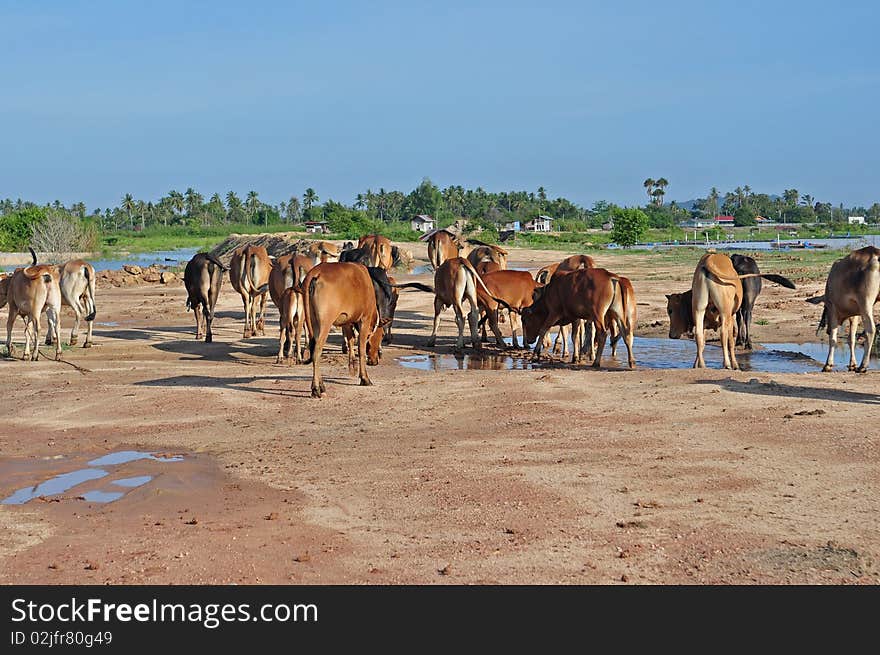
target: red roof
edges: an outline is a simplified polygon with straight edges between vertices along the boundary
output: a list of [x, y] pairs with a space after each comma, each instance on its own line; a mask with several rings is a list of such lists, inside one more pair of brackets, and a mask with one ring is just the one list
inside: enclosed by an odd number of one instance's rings
[[723, 223], [730, 222], [734, 222], [734, 217], [729, 215], [722, 215], [720, 216], [716, 216], [715, 218], [716, 222]]

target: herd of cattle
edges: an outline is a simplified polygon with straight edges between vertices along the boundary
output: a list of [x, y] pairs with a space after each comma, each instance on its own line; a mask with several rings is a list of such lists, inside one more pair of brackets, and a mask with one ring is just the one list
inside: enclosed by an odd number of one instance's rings
[[[434, 346], [442, 312], [452, 306], [458, 330], [456, 351], [464, 350], [466, 322], [473, 348], [479, 350], [488, 325], [499, 347], [506, 347], [499, 323], [508, 322], [514, 347], [534, 345], [535, 358], [550, 346], [549, 331], [558, 327], [557, 344], [564, 356], [570, 339], [572, 363], [581, 362], [585, 355], [599, 368], [606, 340], [610, 335], [612, 355], [621, 337], [627, 349], [629, 368], [634, 368], [633, 340], [636, 323], [636, 295], [630, 279], [597, 266], [589, 255], [574, 255], [542, 269], [533, 277], [529, 272], [507, 269], [507, 250], [474, 240], [462, 242], [444, 229], [426, 235], [428, 260], [434, 271], [434, 286], [414, 282], [399, 284], [388, 274], [399, 254], [386, 236], [368, 235], [340, 250], [329, 242], [314, 242], [307, 252], [272, 258], [263, 246], [247, 245], [234, 250], [228, 267], [212, 254], [197, 254], [187, 263], [184, 274], [188, 309], [195, 311], [196, 337], [211, 343], [214, 311], [225, 273], [242, 300], [245, 317], [243, 338], [265, 334], [266, 295], [272, 299], [280, 314], [278, 361], [313, 364], [312, 395], [319, 398], [325, 390], [320, 371], [321, 355], [331, 329], [340, 327], [351, 370], [357, 367], [361, 385], [371, 385], [366, 366], [378, 363], [383, 343], [390, 343], [399, 290], [409, 288], [434, 294], [434, 322], [427, 346]], [[784, 276], [759, 271], [754, 258], [708, 252], [698, 261], [690, 291], [666, 295], [671, 339], [692, 332], [697, 352], [694, 367], [704, 367], [705, 329], [718, 329], [725, 368], [738, 369], [735, 346], [751, 349], [750, 321], [762, 278], [792, 289], [796, 286]], [[25, 359], [37, 359], [41, 314], [46, 313], [49, 330], [47, 344], [55, 343], [55, 359], [61, 358], [60, 306], [70, 305], [76, 316], [69, 343], [75, 345], [81, 319], [89, 324], [84, 347], [90, 347], [95, 313], [95, 271], [86, 261], [74, 260], [60, 266], [40, 265], [32, 250], [33, 264], [0, 278], [0, 307], [8, 304], [7, 355], [14, 356], [11, 333], [17, 315], [25, 319]], [[854, 251], [831, 266], [824, 294], [807, 302], [825, 305], [820, 324], [829, 334], [829, 350], [824, 370], [832, 370], [839, 327], [849, 323], [850, 370], [867, 370], [875, 333], [873, 306], [880, 298], [880, 249], [870, 246]], [[860, 320], [864, 326], [866, 344], [862, 363], [856, 365], [854, 350]]]

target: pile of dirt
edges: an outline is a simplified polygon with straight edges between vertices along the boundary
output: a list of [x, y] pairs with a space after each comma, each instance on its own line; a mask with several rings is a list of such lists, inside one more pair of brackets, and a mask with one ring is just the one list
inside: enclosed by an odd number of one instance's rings
[[145, 268], [135, 265], [126, 265], [120, 270], [104, 270], [97, 272], [98, 287], [118, 287], [135, 286], [145, 284], [182, 284], [182, 275], [167, 269], [167, 267], [155, 265]]

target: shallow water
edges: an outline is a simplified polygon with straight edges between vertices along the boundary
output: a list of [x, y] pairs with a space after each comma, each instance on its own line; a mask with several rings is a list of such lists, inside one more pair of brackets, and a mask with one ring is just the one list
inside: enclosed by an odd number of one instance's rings
[[181, 248], [171, 250], [155, 251], [144, 253], [134, 253], [121, 257], [96, 260], [89, 260], [96, 271], [105, 270], [120, 270], [126, 265], [135, 265], [145, 268], [152, 265], [177, 266], [183, 266], [198, 252], [200, 248]]
[[[820, 343], [766, 343], [750, 352], [738, 350], [737, 359], [741, 369], [745, 371], [776, 373], [807, 373], [821, 370], [827, 353], [827, 345]], [[561, 360], [533, 362], [530, 352], [519, 350], [507, 352], [487, 352], [483, 354], [473, 354], [469, 351], [460, 357], [452, 354], [427, 354], [398, 357], [397, 361], [400, 366], [422, 370], [530, 370], [567, 363]], [[633, 349], [637, 368], [664, 369], [683, 369], [692, 367], [696, 353], [695, 343], [690, 340], [674, 340], [662, 338], [635, 337]], [[610, 346], [606, 345], [603, 367], [614, 368], [627, 368], [626, 349], [622, 341], [618, 345], [616, 357], [610, 357]], [[709, 368], [722, 368], [721, 350], [717, 344], [708, 343], [704, 357]], [[848, 357], [848, 348], [844, 348], [837, 360], [842, 361], [844, 351]], [[861, 356], [861, 348], [857, 348], [857, 357]]]
[[[78, 470], [62, 473], [38, 484], [20, 489], [1, 501], [0, 504], [20, 505], [40, 497], [49, 497], [64, 493], [84, 483], [101, 479], [109, 475], [109, 471], [102, 468], [85, 468]], [[147, 459], [162, 463], [183, 461], [183, 456], [159, 457], [153, 453], [137, 451], [119, 451], [96, 458], [88, 463], [90, 467], [113, 467], [140, 460]], [[102, 503], [112, 502], [124, 496], [127, 491], [104, 490], [90, 490], [80, 495], [87, 501]], [[130, 490], [148, 483], [154, 478], [151, 474], [111, 480], [110, 484]], [[65, 459], [61, 457], [58, 461], [62, 465]]]

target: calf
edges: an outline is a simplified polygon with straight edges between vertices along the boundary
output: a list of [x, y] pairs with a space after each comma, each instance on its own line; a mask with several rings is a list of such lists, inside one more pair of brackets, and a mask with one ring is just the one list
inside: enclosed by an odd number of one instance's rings
[[[261, 334], [265, 335], [265, 323], [264, 318], [269, 275], [271, 268], [271, 263], [266, 248], [262, 246], [246, 245], [235, 250], [232, 256], [229, 270], [232, 287], [241, 295], [245, 313], [245, 325], [243, 335], [245, 339]], [[257, 301], [259, 297], [259, 319], [257, 319]]]
[[184, 285], [188, 295], [186, 303], [187, 310], [193, 309], [196, 325], [196, 339], [202, 339], [202, 324], [204, 315], [205, 331], [205, 343], [212, 343], [212, 326], [214, 315], [214, 309], [222, 286], [223, 272], [230, 270], [213, 255], [208, 253], [196, 253], [187, 264], [184, 271]]
[[313, 376], [311, 388], [311, 396], [319, 398], [326, 392], [320, 370], [320, 360], [331, 326], [342, 326], [344, 338], [349, 342], [349, 364], [353, 367], [354, 357], [354, 326], [358, 328], [358, 375], [362, 386], [372, 385], [367, 372], [367, 358], [377, 362], [384, 327], [391, 321], [387, 318], [380, 318], [371, 276], [366, 268], [361, 265], [352, 263], [328, 263], [319, 265], [310, 270], [301, 286], [304, 296], [305, 316], [311, 331], [310, 354], [313, 366]]
[[[41, 313], [46, 312], [49, 331], [53, 333], [56, 360], [61, 359], [61, 349], [59, 316], [62, 303], [58, 269], [54, 266], [37, 264], [24, 268], [16, 269], [11, 276], [0, 281], [0, 286], [5, 287], [5, 302], [8, 306], [7, 331], [7, 352], [9, 357], [15, 357], [12, 342], [12, 330], [16, 317], [20, 316], [24, 318], [25, 326], [25, 343], [23, 359], [35, 361], [39, 359], [39, 335]], [[33, 334], [33, 350], [31, 350], [31, 334]], [[4, 294], [0, 292], [0, 300]]]

